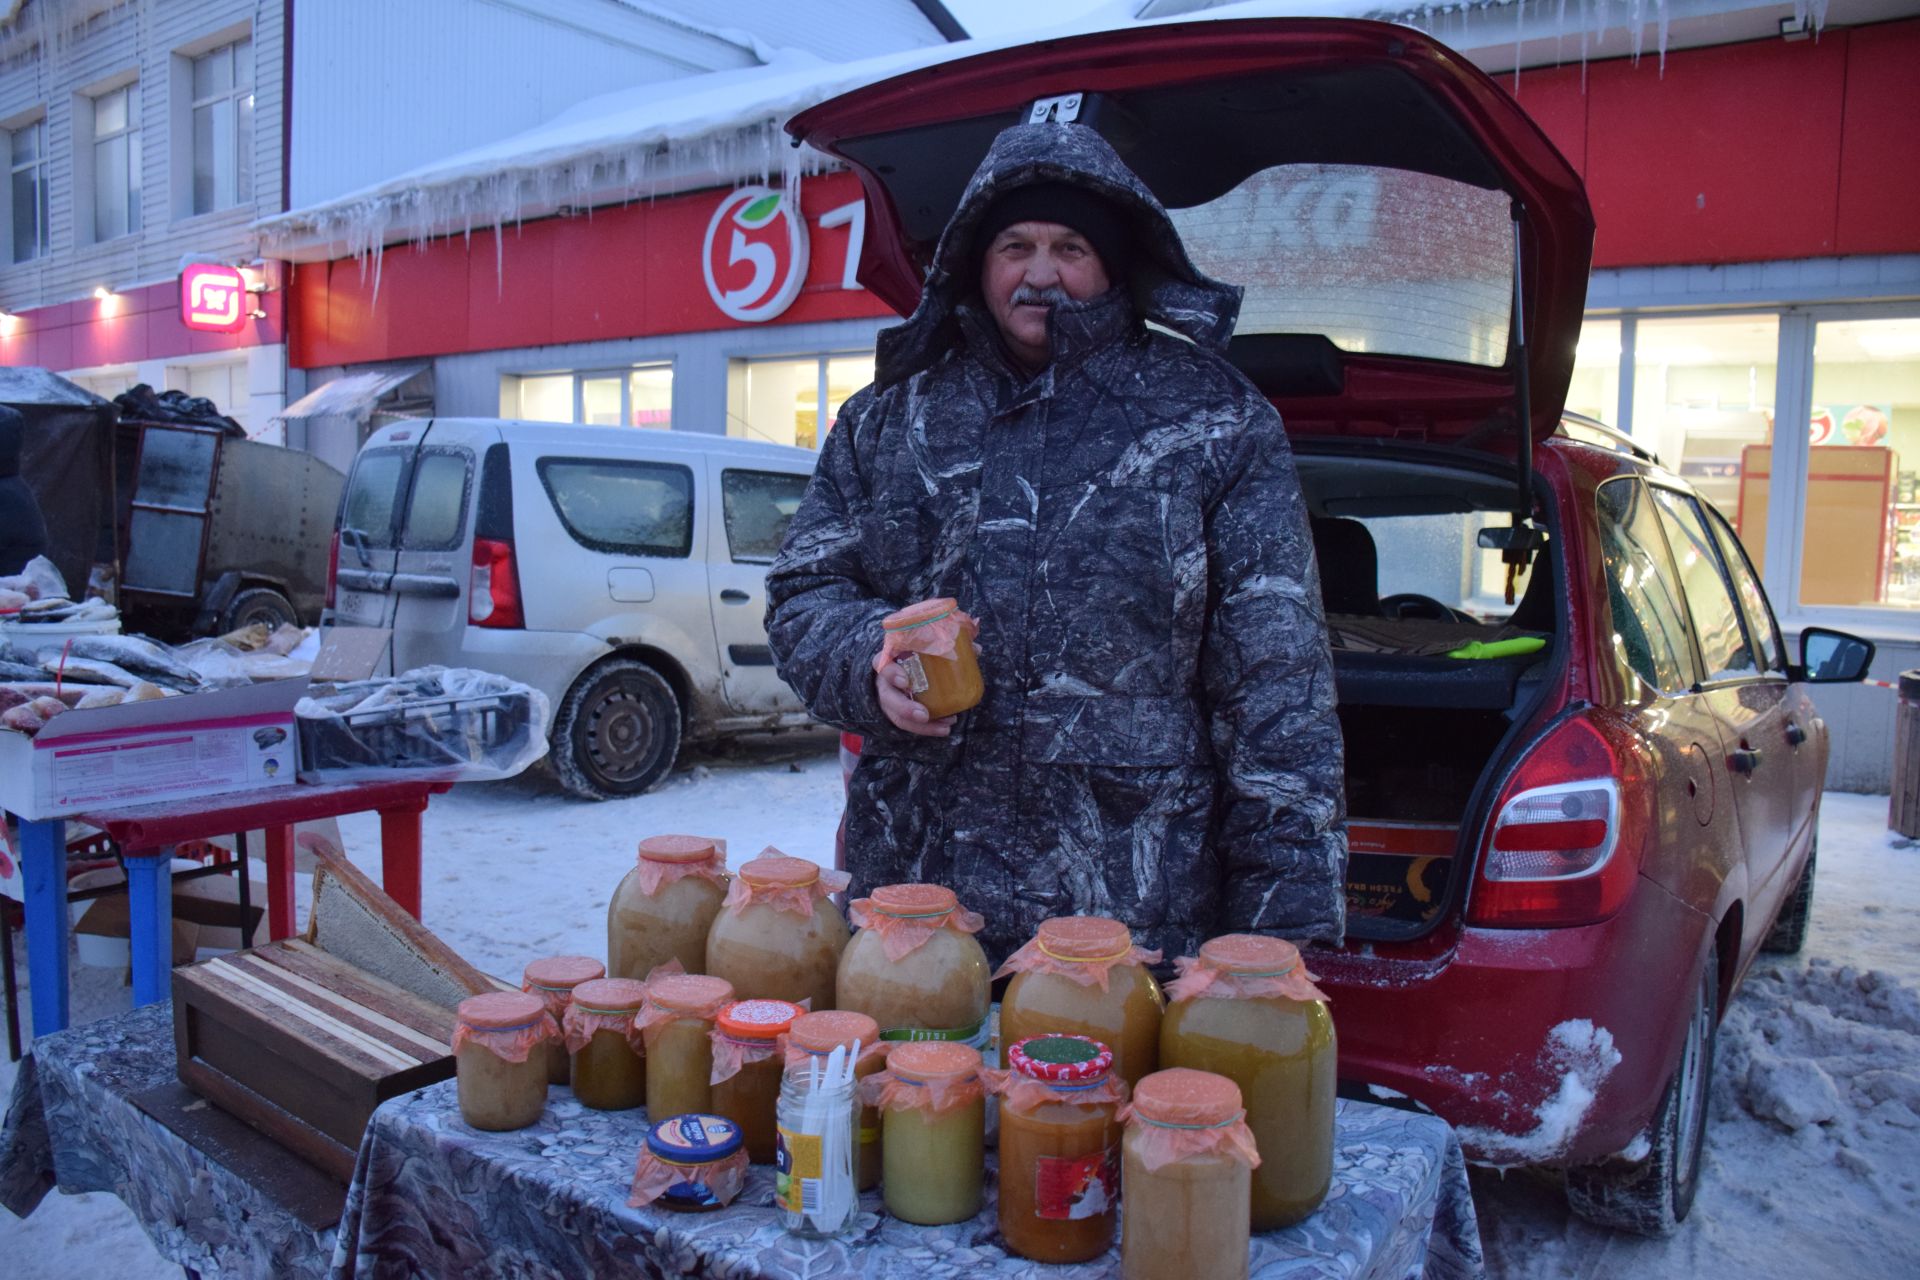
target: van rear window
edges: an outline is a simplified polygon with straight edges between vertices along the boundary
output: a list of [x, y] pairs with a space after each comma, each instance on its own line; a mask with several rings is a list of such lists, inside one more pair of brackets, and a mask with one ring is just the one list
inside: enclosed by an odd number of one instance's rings
[[693, 484], [691, 471], [683, 466], [632, 460], [543, 458], [535, 465], [555, 511], [571, 536], [584, 547], [608, 553], [681, 558], [690, 554], [693, 523]]
[[412, 497], [407, 512], [404, 547], [417, 550], [444, 550], [459, 546], [463, 538], [472, 458], [465, 450], [424, 450], [416, 463]]
[[394, 544], [394, 522], [411, 450], [379, 449], [362, 453], [354, 468], [342, 507], [341, 527], [363, 534], [368, 546], [390, 549]]

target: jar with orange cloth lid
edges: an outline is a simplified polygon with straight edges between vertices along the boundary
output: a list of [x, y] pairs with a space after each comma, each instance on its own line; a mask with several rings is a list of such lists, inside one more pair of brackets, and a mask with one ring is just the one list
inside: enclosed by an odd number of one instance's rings
[[1249, 1272], [1250, 1182], [1260, 1158], [1245, 1122], [1240, 1089], [1222, 1075], [1175, 1067], [1143, 1078], [1120, 1113], [1126, 1130], [1123, 1142], [1122, 1187], [1128, 1211], [1122, 1218], [1122, 1280], [1169, 1280], [1176, 1277], [1205, 1277], [1209, 1280], [1245, 1280]]
[[705, 973], [731, 981], [740, 997], [810, 1002], [813, 1010], [834, 1008], [836, 968], [849, 937], [848, 928], [829, 896], [846, 888], [850, 876], [769, 850], [740, 867], [708, 935]]
[[777, 1111], [785, 1062], [782, 1042], [792, 1023], [807, 1010], [795, 1003], [777, 999], [747, 999], [734, 1001], [719, 1012], [710, 1040], [712, 1046], [711, 1111], [732, 1120], [741, 1130], [752, 1163], [773, 1163], [777, 1153]]
[[474, 1129], [504, 1131], [528, 1127], [540, 1118], [546, 1101], [547, 1075], [546, 1044], [560, 1034], [541, 997], [524, 993], [498, 992], [469, 997], [458, 1004], [452, 1047], [456, 1063], [457, 1095], [463, 1120]]
[[994, 977], [1014, 974], [1000, 1005], [1000, 1040], [1005, 1046], [1044, 1033], [1082, 1034], [1109, 1046], [1114, 1055], [1114, 1072], [1130, 1085], [1157, 1068], [1162, 992], [1147, 966], [1159, 961], [1161, 953], [1137, 947], [1124, 923], [1103, 917], [1077, 916], [1044, 920], [1035, 937], [1006, 960]]
[[676, 959], [685, 973], [705, 973], [707, 935], [727, 893], [724, 840], [684, 835], [656, 835], [639, 842], [636, 865], [623, 877], [608, 908], [608, 969], [612, 976], [645, 980], [655, 969]]
[[[555, 956], [532, 961], [524, 968], [522, 991], [539, 996], [544, 1001], [546, 1009], [558, 1025], [563, 1018], [573, 991], [580, 983], [606, 976], [605, 966], [598, 961], [586, 956]], [[566, 1085], [570, 1080], [571, 1058], [561, 1037], [556, 1037], [547, 1043], [545, 1050], [548, 1062], [549, 1083]]]
[[[845, 1009], [807, 1013], [796, 1019], [787, 1032], [785, 1061], [787, 1072], [804, 1071], [810, 1058], [824, 1065], [834, 1048], [845, 1047], [850, 1054], [858, 1044], [859, 1048], [854, 1070], [855, 1080], [863, 1079], [884, 1068], [887, 1045], [881, 1041], [877, 1022], [866, 1014]], [[855, 1160], [856, 1188], [863, 1191], [878, 1185], [881, 1174], [880, 1117], [875, 1108], [864, 1107], [859, 1111]]]
[[991, 966], [974, 936], [985, 924], [980, 916], [963, 908], [952, 890], [935, 884], [903, 884], [875, 887], [871, 896], [848, 904], [857, 931], [841, 956], [836, 983], [836, 1005], [873, 1015], [887, 1040], [954, 1040], [985, 1049], [991, 1000]]
[[917, 1225], [943, 1225], [963, 1221], [979, 1213], [984, 1185], [985, 1088], [979, 1051], [957, 1042], [934, 1041], [898, 1043], [889, 1053], [887, 1068], [860, 1082], [861, 1102], [878, 1107], [882, 1115], [883, 1197], [888, 1213]]
[[876, 673], [897, 662], [908, 676], [910, 694], [925, 708], [931, 720], [968, 711], [982, 700], [984, 687], [973, 643], [979, 625], [950, 598], [937, 598], [914, 604], [883, 618], [883, 646], [874, 663]]
[[601, 1110], [622, 1110], [643, 1106], [646, 1098], [642, 1038], [634, 1023], [647, 995], [646, 984], [628, 979], [604, 978], [580, 983], [563, 1018], [566, 1046], [572, 1056], [571, 1083], [576, 1098], [584, 1105]]
[[1161, 1026], [1161, 1065], [1211, 1071], [1235, 1081], [1246, 1100], [1246, 1119], [1262, 1161], [1252, 1180], [1251, 1227], [1256, 1233], [1291, 1225], [1309, 1216], [1324, 1198], [1331, 1181], [1336, 1087], [1336, 1037], [1328, 1007], [1294, 944], [1281, 939], [1249, 935], [1227, 935], [1204, 942], [1197, 956], [1175, 960], [1181, 975], [1168, 985], [1169, 1005]]
[[721, 1010], [737, 998], [733, 988], [725, 980], [703, 975], [668, 975], [647, 983], [648, 995], [635, 1024], [642, 1037], [646, 1060], [647, 1109], [651, 1118], [711, 1112], [711, 1078], [713, 1067], [713, 1046], [710, 1038]]
[[1103, 1254], [1112, 1245], [1120, 1188], [1120, 1129], [1116, 1110], [1127, 1099], [1126, 1084], [1112, 1073], [1113, 1055], [1105, 1045], [1083, 1036], [1043, 1035], [1008, 1046], [1009, 1071], [991, 1074], [991, 1086], [1001, 1095], [999, 1141], [999, 1225], [1008, 1249], [1021, 1256], [1046, 1263], [1086, 1262]]

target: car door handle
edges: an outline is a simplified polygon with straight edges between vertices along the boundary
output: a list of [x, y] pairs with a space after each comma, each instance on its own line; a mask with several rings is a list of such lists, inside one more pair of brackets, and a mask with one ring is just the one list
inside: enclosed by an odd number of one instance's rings
[[1807, 732], [1796, 723], [1789, 721], [1785, 728], [1785, 736], [1789, 744], [1796, 748], [1803, 744], [1808, 738]]
[[1745, 747], [1729, 752], [1729, 765], [1735, 772], [1751, 775], [1759, 766], [1762, 755], [1761, 750]]
[[721, 591], [719, 597], [722, 602], [732, 604], [744, 604], [749, 602], [751, 598], [747, 591], [729, 588]]

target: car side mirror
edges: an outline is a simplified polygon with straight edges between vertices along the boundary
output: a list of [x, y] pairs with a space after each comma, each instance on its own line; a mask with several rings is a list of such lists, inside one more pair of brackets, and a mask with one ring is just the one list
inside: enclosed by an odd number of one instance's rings
[[1854, 683], [1865, 678], [1876, 651], [1874, 643], [1847, 633], [1822, 627], [1810, 626], [1802, 631], [1800, 637], [1800, 663], [1792, 674], [1793, 678], [1810, 683]]

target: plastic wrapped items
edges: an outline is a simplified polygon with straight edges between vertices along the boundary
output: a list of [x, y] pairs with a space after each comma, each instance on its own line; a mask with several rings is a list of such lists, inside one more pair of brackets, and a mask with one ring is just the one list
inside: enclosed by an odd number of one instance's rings
[[995, 1074], [992, 1083], [1001, 1096], [999, 1141], [1000, 1165], [998, 1213], [1001, 1234], [1010, 1252], [1047, 1264], [1087, 1261], [1104, 1254], [1112, 1243], [1120, 1189], [1120, 1128], [1116, 1109], [1127, 1100], [1126, 1085], [1112, 1073], [1113, 1053], [1101, 1043], [1081, 1036], [1038, 1036], [1008, 1046], [1009, 1071]]
[[980, 1053], [956, 1042], [911, 1042], [897, 1045], [890, 1053], [887, 1068], [860, 1082], [862, 1103], [879, 1107], [883, 1117], [883, 1198], [889, 1214], [918, 1225], [943, 1225], [963, 1221], [980, 1212], [984, 1179], [985, 1091]]
[[1141, 1081], [1120, 1114], [1124, 1124], [1122, 1184], [1128, 1211], [1122, 1218], [1122, 1280], [1169, 1280], [1173, 1277], [1206, 1277], [1210, 1280], [1245, 1280], [1249, 1272], [1250, 1175], [1260, 1160], [1244, 1120], [1240, 1090], [1230, 1079], [1212, 1073], [1176, 1068], [1151, 1074]]
[[651, 1125], [637, 1161], [628, 1204], [636, 1208], [651, 1204], [679, 1212], [710, 1212], [731, 1203], [743, 1188], [749, 1164], [738, 1127], [722, 1116], [683, 1113]]
[[623, 1110], [643, 1106], [647, 1098], [642, 1035], [635, 1022], [648, 993], [644, 983], [626, 979], [604, 978], [584, 982], [575, 987], [563, 1021], [567, 1049], [572, 1056], [571, 1081], [574, 1094], [582, 1104], [600, 1110]]
[[706, 972], [730, 981], [742, 999], [762, 998], [810, 1003], [813, 1010], [834, 1008], [836, 972], [850, 933], [829, 895], [844, 889], [850, 877], [770, 849], [740, 867], [730, 886], [722, 909], [714, 919], [707, 940]]
[[393, 677], [332, 686], [318, 685], [294, 706], [300, 738], [301, 780], [328, 783], [377, 780], [401, 774], [464, 781], [494, 780], [516, 775], [547, 753], [550, 715], [547, 697], [538, 690], [490, 672], [428, 666]]
[[545, 1045], [560, 1035], [542, 1000], [532, 995], [501, 992], [469, 997], [458, 1004], [452, 1047], [456, 1061], [457, 1095], [462, 1117], [473, 1128], [494, 1131], [518, 1130], [537, 1122], [544, 1108], [548, 1083]]
[[711, 1109], [740, 1126], [751, 1162], [772, 1163], [777, 1155], [777, 1107], [785, 1065], [781, 1042], [793, 1021], [806, 1011], [796, 1003], [775, 999], [753, 999], [734, 1002], [719, 1012], [712, 1035]]
[[1161, 1064], [1210, 1071], [1235, 1081], [1246, 1100], [1246, 1122], [1262, 1159], [1251, 1188], [1251, 1228], [1255, 1233], [1292, 1225], [1309, 1216], [1323, 1200], [1331, 1181], [1336, 1087], [1336, 1040], [1332, 1018], [1295, 945], [1278, 938], [1231, 934], [1204, 942], [1197, 957], [1176, 960], [1181, 976], [1167, 986], [1170, 1003], [1161, 1026]]
[[[556, 956], [529, 962], [523, 973], [522, 991], [539, 996], [558, 1025], [564, 1017], [574, 989], [581, 983], [606, 976], [605, 966], [598, 961], [586, 956]], [[570, 1080], [571, 1058], [562, 1039], [556, 1039], [547, 1045], [549, 1083], [566, 1085]]]
[[850, 913], [858, 930], [841, 956], [836, 983], [836, 1005], [868, 1013], [880, 1023], [882, 1037], [891, 1041], [929, 1039], [954, 1040], [985, 1049], [991, 996], [991, 967], [974, 935], [984, 926], [980, 916], [962, 908], [952, 890], [933, 884], [905, 884], [877, 887], [871, 897], [850, 903]]
[[979, 625], [950, 598], [938, 598], [914, 604], [883, 619], [883, 646], [874, 663], [876, 672], [896, 661], [907, 674], [911, 694], [925, 709], [932, 720], [969, 710], [980, 702], [985, 691], [973, 644]]
[[613, 976], [646, 980], [658, 967], [677, 960], [684, 973], [706, 973], [706, 939], [726, 896], [725, 845], [723, 840], [683, 835], [657, 835], [639, 842], [636, 865], [623, 877], [608, 907], [608, 967]]
[[710, 1038], [720, 1011], [736, 999], [732, 986], [724, 980], [703, 975], [666, 975], [648, 984], [648, 997], [635, 1024], [642, 1036], [646, 1054], [647, 1100], [649, 1115], [668, 1116], [712, 1111], [711, 1078], [713, 1067], [713, 1048]]
[[994, 976], [1015, 975], [1002, 1000], [999, 1037], [1004, 1045], [1045, 1033], [1085, 1035], [1113, 1049], [1116, 1073], [1131, 1086], [1157, 1068], [1162, 994], [1147, 966], [1160, 960], [1160, 953], [1137, 947], [1125, 925], [1107, 918], [1086, 916], [1049, 919], [1041, 924], [1035, 938], [1016, 951]]
[[[843, 1009], [804, 1014], [794, 1021], [787, 1034], [786, 1067], [789, 1075], [824, 1065], [836, 1048], [859, 1051], [854, 1070], [856, 1079], [862, 1079], [884, 1068], [887, 1046], [880, 1041], [877, 1022], [866, 1014]], [[878, 1185], [881, 1175], [880, 1116], [875, 1108], [862, 1107], [858, 1120], [856, 1163], [857, 1189], [866, 1190]]]

